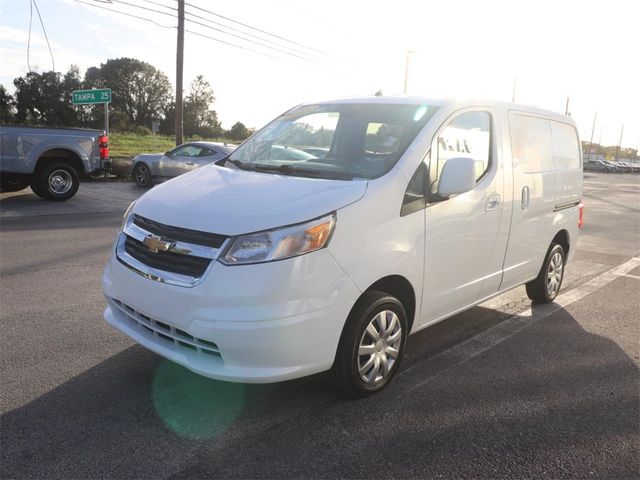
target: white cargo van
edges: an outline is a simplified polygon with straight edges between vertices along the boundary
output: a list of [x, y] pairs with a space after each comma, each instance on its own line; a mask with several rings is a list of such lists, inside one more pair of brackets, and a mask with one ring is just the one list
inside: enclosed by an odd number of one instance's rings
[[107, 322], [152, 351], [209, 378], [242, 382], [276, 382], [332, 369], [339, 385], [350, 394], [365, 395], [383, 389], [398, 369], [408, 335], [524, 283], [533, 302], [551, 302], [559, 292], [566, 263], [573, 254], [582, 218], [582, 158], [576, 127], [571, 118], [548, 111], [489, 101], [437, 101], [425, 98], [383, 98], [375, 97], [306, 104], [293, 108], [271, 122], [223, 160], [151, 189], [128, 209], [102, 280], [108, 306], [103, 314]]

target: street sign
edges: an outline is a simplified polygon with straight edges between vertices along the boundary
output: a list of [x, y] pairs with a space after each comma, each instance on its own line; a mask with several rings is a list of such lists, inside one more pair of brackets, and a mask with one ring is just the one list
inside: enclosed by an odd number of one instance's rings
[[111, 89], [94, 89], [92, 90], [77, 90], [72, 92], [72, 102], [74, 105], [83, 104], [94, 104], [111, 103]]

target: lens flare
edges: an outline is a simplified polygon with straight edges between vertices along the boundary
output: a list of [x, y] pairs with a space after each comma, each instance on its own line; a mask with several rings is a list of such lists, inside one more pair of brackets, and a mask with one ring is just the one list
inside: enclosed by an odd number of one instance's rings
[[215, 381], [196, 374], [172, 362], [165, 360], [159, 366], [155, 375], [152, 390], [153, 401], [156, 412], [167, 427], [180, 436], [192, 439], [209, 439], [221, 436], [232, 424], [244, 407], [245, 388], [243, 384]]

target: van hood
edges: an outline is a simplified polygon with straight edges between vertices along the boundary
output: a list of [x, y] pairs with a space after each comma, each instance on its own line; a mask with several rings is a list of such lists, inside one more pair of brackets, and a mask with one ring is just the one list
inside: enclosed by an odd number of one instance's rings
[[350, 181], [317, 179], [231, 169], [214, 165], [208, 165], [173, 179], [153, 188], [138, 199], [134, 209], [135, 213], [164, 224], [231, 236], [279, 227], [313, 219], [357, 201], [365, 194], [367, 181], [354, 180]]

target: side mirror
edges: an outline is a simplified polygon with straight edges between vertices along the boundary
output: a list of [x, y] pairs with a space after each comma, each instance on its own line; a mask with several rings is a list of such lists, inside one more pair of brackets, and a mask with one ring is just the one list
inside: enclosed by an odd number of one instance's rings
[[167, 151], [163, 154], [166, 156], [171, 156], [171, 151]]
[[475, 159], [460, 157], [447, 160], [442, 170], [437, 189], [437, 195], [442, 198], [447, 198], [453, 195], [460, 194], [471, 190], [475, 187], [476, 181], [476, 172]]

